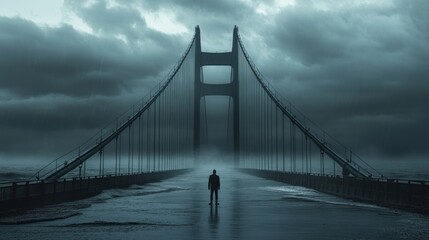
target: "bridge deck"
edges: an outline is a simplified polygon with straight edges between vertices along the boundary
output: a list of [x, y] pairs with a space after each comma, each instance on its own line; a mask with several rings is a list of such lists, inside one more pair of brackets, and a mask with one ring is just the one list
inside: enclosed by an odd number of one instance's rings
[[[122, 238], [133, 239], [399, 239], [423, 239], [429, 235], [429, 218], [425, 216], [357, 203], [316, 192], [312, 190], [263, 179], [230, 170], [217, 169], [221, 179], [220, 206], [211, 208], [208, 204], [207, 178], [211, 170], [197, 170], [191, 173], [157, 183], [123, 189], [108, 190], [97, 196], [89, 199], [40, 208], [19, 216], [5, 217], [0, 218], [0, 223], [14, 225], [0, 225], [1, 239], [17, 238], [52, 239], [60, 236], [64, 239], [118, 239]], [[56, 218], [60, 219], [47, 221], [41, 221]], [[27, 224], [13, 224], [19, 222]]]

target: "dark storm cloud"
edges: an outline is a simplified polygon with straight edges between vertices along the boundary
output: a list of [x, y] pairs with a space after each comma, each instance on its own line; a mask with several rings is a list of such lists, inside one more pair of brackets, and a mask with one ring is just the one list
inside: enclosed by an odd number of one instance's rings
[[[76, 13], [81, 14], [82, 19], [98, 34], [94, 35], [80, 32], [68, 25], [56, 27], [40, 26], [30, 21], [19, 18], [0, 17], [0, 129], [1, 133], [0, 144], [0, 154], [59, 154], [77, 146], [135, 103], [139, 99], [143, 97], [159, 82], [178, 59], [191, 36], [168, 35], [147, 28], [142, 17], [130, 13], [134, 11], [120, 8], [107, 8], [103, 5], [97, 4], [85, 10], [74, 5]], [[126, 22], [130, 22], [132, 27], [125, 29]], [[117, 39], [118, 34], [124, 34], [123, 38]], [[111, 22], [107, 21], [111, 15]], [[134, 23], [139, 26], [134, 28]]]
[[5, 101], [0, 104], [0, 111], [2, 115], [0, 118], [0, 130], [2, 134], [2, 144], [0, 144], [0, 152], [4, 153], [11, 152], [19, 152], [20, 154], [35, 153], [39, 152], [45, 154], [59, 154], [77, 146], [100, 130], [103, 127], [117, 116], [129, 108], [132, 103], [128, 99], [119, 96], [115, 97], [73, 98], [61, 96], [49, 95], [43, 97], [33, 98], [22, 100], [17, 100]]
[[[133, 45], [144, 47], [147, 52], [151, 47], [159, 50], [183, 48], [190, 39], [182, 39], [173, 37], [157, 31], [152, 30], [148, 27], [144, 18], [138, 10], [131, 5], [131, 1], [126, 4], [112, 7], [108, 6], [106, 1], [97, 1], [93, 4], [89, 6], [84, 6], [82, 2], [72, 1], [66, 1], [66, 5], [72, 10], [97, 33], [103, 36], [118, 36], [122, 37]], [[148, 53], [148, 56], [154, 57], [158, 57], [153, 51], [152, 54]], [[181, 53], [178, 50], [176, 54]]]
[[[135, 1], [133, 2], [145, 10], [154, 11], [170, 10], [174, 19], [185, 26], [192, 31], [194, 26], [199, 25], [201, 30], [202, 46], [202, 50], [215, 51], [227, 51], [231, 49], [232, 43], [232, 32], [234, 25], [240, 25], [240, 23], [252, 24], [254, 20], [252, 16], [254, 12], [252, 8], [241, 1], [230, 1], [226, 0], [214, 1], [207, 0], [199, 1], [186, 0], [182, 1], [166, 0], [168, 1]], [[125, 5], [129, 5], [130, 1], [123, 0], [119, 2]]]
[[81, 2], [73, 1], [66, 1], [68, 6], [69, 6], [86, 22], [97, 32], [114, 33], [122, 33], [128, 38], [137, 39], [138, 36], [135, 35], [139, 32], [134, 30], [135, 28], [144, 29], [146, 28], [146, 23], [144, 19], [140, 15], [139, 11], [135, 9], [131, 8], [120, 7], [116, 7], [109, 9], [105, 1], [99, 1], [88, 7], [84, 7]]
[[[427, 96], [429, 73], [427, 66], [429, 58], [429, 51], [426, 15], [422, 15], [421, 7], [429, 10], [428, 4], [420, 1], [404, 4], [400, 1], [394, 5], [383, 9], [367, 7], [359, 7], [350, 11], [337, 10], [323, 11], [311, 5], [305, 4], [286, 9], [276, 16], [275, 25], [269, 29], [271, 36], [268, 41], [274, 58], [262, 65], [263, 72], [277, 80], [273, 83], [279, 87], [280, 91], [299, 107], [310, 117], [343, 142], [362, 152], [402, 156], [408, 154], [427, 155], [429, 151], [423, 143], [429, 129], [427, 125], [429, 104]], [[275, 65], [286, 66], [285, 70]]]
[[171, 63], [169, 50], [161, 48], [133, 49], [112, 38], [99, 38], [91, 35], [80, 33], [68, 25], [57, 28], [42, 28], [31, 22], [16, 18], [12, 19], [1, 17], [0, 22], [0, 49], [2, 53], [0, 57], [0, 87], [19, 96], [31, 96], [55, 93], [60, 94], [78, 96], [101, 95], [118, 95], [124, 90], [129, 90], [138, 80], [141, 85], [145, 77], [158, 75], [163, 69], [158, 67], [161, 63]]
[[[165, 8], [170, 9], [174, 9], [178, 12], [182, 12], [184, 16], [186, 14], [190, 17], [182, 20], [186, 22], [194, 21], [196, 16], [200, 15], [219, 16], [219, 21], [222, 21], [222, 17], [230, 16], [229, 18], [224, 20], [230, 21], [236, 17], [237, 17], [237, 13], [242, 11], [245, 6], [241, 1], [235, 1], [221, 0], [217, 1], [203, 0], [199, 1], [187, 0], [178, 1], [172, 0], [167, 0], [163, 1], [133, 1], [144, 7], [153, 10], [159, 10]], [[125, 5], [129, 4], [130, 1], [126, 0], [121, 0], [117, 1]]]
[[[195, 25], [200, 25], [202, 36], [202, 48], [212, 51], [231, 50], [232, 28], [237, 24], [247, 50], [261, 71], [277, 90], [329, 133], [362, 155], [375, 154], [392, 156], [419, 155], [428, 156], [429, 150], [424, 143], [428, 127], [429, 101], [427, 97], [429, 73], [427, 65], [429, 61], [429, 2], [424, 0], [412, 1], [393, 1], [389, 4], [363, 4], [357, 5], [328, 1], [296, 1], [295, 5], [269, 12], [265, 15], [255, 12], [259, 4], [275, 7], [275, 1], [254, 2], [250, 1], [172, 1], [134, 1], [116, 0], [117, 5], [110, 5], [101, 0], [88, 5], [86, 1], [65, 1], [65, 7], [75, 13], [96, 35], [82, 33], [66, 25], [54, 28], [41, 26], [21, 19], [0, 18], [0, 109], [4, 114], [0, 115], [2, 151], [19, 152], [19, 143], [24, 139], [29, 149], [50, 149], [49, 144], [60, 144], [55, 139], [70, 136], [60, 148], [64, 151], [67, 144], [75, 146], [105, 123], [130, 106], [138, 94], [153, 86], [178, 59], [190, 39]], [[168, 11], [172, 20], [186, 27], [189, 33], [181, 35], [168, 35], [150, 28], [139, 9], [148, 12]], [[225, 104], [212, 104], [212, 131], [226, 127], [219, 123], [227, 118], [223, 116]], [[35, 119], [30, 124], [22, 119]], [[319, 8], [325, 4], [327, 9]]]
[[55, 96], [47, 96], [49, 97], [10, 102], [0, 104], [0, 110], [2, 113], [2, 117], [0, 120], [0, 126], [5, 129], [12, 128], [18, 128], [22, 130], [29, 130], [34, 129], [41, 132], [46, 132], [62, 130], [69, 130], [78, 129], [89, 130], [100, 129], [102, 125], [106, 123], [106, 119], [110, 120], [124, 111], [129, 108], [126, 101], [116, 98], [112, 99], [108, 98], [74, 99]]

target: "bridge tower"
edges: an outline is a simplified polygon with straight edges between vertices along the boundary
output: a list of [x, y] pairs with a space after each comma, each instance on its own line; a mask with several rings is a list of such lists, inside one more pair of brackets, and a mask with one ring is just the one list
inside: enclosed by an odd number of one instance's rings
[[[232, 50], [231, 52], [222, 52], [218, 53], [210, 52], [201, 52], [201, 42], [199, 25], [195, 30], [195, 64], [194, 107], [194, 150], [195, 156], [198, 156], [201, 140], [201, 136], [200, 107], [201, 103], [200, 102], [202, 97], [212, 95], [222, 95], [231, 97], [233, 101], [233, 140], [234, 163], [237, 168], [239, 160], [239, 111], [238, 60], [238, 26], [234, 27], [233, 35]], [[231, 66], [232, 72], [232, 78], [230, 83], [222, 84], [208, 84], [202, 82], [202, 66]]]

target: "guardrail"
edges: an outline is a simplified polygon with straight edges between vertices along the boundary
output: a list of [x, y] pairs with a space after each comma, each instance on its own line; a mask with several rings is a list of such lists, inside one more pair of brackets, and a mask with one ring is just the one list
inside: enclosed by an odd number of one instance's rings
[[95, 177], [63, 179], [56, 181], [36, 181], [14, 182], [9, 186], [0, 186], [0, 211], [8, 211], [20, 208], [31, 208], [43, 205], [51, 204], [80, 199], [92, 196], [99, 194], [102, 190], [114, 188], [123, 188], [135, 184], [143, 184], [158, 181], [188, 172], [191, 169], [182, 169], [178, 170], [173, 170], [154, 172], [130, 174], [131, 175], [110, 175], [102, 177], [94, 176]]
[[357, 201], [369, 202], [374, 204], [393, 208], [397, 208], [427, 214], [429, 214], [429, 186], [426, 181], [411, 180], [383, 179], [345, 177], [311, 174], [305, 174], [286, 172], [280, 172], [264, 170], [248, 169], [242, 169], [243, 172], [253, 175], [277, 181], [284, 182], [288, 184], [306, 187], [322, 192]]

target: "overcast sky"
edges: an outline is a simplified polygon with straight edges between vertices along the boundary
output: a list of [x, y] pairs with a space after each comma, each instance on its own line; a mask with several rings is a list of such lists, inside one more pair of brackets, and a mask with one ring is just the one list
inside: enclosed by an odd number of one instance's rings
[[219, 0], [194, 1], [190, 0], [141, 1], [125, 0], [100, 1], [42, 0], [35, 1], [15, 0], [0, 0], [0, 160], [11, 156], [58, 155], [76, 146], [128, 108], [160, 81], [178, 60], [193, 36], [195, 26], [199, 24], [202, 32], [202, 49], [209, 51], [230, 51], [233, 27], [237, 24], [247, 50], [264, 76], [289, 100], [328, 132], [363, 156], [406, 160], [412, 158], [429, 159], [429, 147], [425, 138], [429, 133], [429, 0], [383, 0], [337, 1], [333, 0], [241, 1]]

